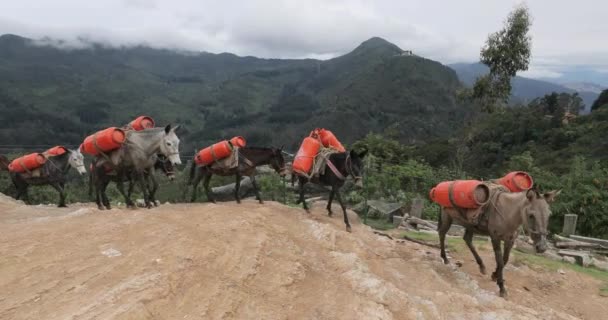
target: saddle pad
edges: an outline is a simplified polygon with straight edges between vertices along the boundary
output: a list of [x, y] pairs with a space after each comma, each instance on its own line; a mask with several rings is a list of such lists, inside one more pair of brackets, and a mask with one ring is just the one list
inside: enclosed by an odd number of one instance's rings
[[442, 210], [455, 220], [462, 221], [472, 225], [478, 225], [482, 216], [485, 214], [492, 212], [491, 207], [496, 205], [496, 200], [499, 193], [504, 192], [510, 192], [507, 188], [501, 185], [490, 182], [491, 183], [486, 182], [486, 184], [490, 190], [490, 201], [486, 204], [478, 208], [473, 209], [453, 208], [442, 207]]
[[228, 170], [233, 169], [238, 167], [239, 163], [238, 150], [240, 148], [233, 148], [231, 155], [223, 159], [218, 160], [211, 164], [210, 168], [214, 170]]
[[314, 160], [313, 167], [310, 176], [313, 177], [317, 177], [324, 174], [327, 166], [326, 165], [327, 161], [332, 154], [337, 153], [339, 152], [332, 148], [322, 148], [317, 155]]

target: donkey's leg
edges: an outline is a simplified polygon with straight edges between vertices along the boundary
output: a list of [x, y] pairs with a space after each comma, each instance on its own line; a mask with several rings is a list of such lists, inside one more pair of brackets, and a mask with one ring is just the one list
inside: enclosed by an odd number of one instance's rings
[[241, 175], [237, 172], [236, 175], [235, 192], [235, 198], [238, 204], [242, 203], [241, 202], [239, 191], [240, 192]]
[[300, 194], [298, 202], [301, 203], [302, 203], [303, 207], [308, 213], [310, 212], [308, 206], [304, 197], [304, 186], [305, 184], [304, 179], [306, 178], [300, 177], [299, 182], [299, 188]]
[[257, 181], [254, 174], [249, 178], [251, 179], [253, 188], [256, 195], [256, 199], [258, 200], [260, 204], [263, 204], [264, 202], [261, 197], [259, 189], [259, 184], [258, 186]]
[[58, 207], [67, 207], [65, 203], [65, 195], [64, 190], [60, 185], [59, 183], [51, 183], [51, 186], [56, 190], [59, 192], [59, 202]]
[[510, 253], [512, 248], [514, 244], [514, 240], [510, 240], [508, 241], [504, 241], [503, 264], [504, 262], [503, 267], [506, 266], [509, 260]]
[[440, 244], [440, 248], [441, 252], [440, 255], [443, 260], [444, 264], [450, 264], [446, 253], [445, 246], [445, 241], [446, 235], [451, 226], [453, 222], [452, 218], [442, 210], [440, 210], [439, 217], [438, 225], [438, 229]]
[[103, 183], [101, 188], [102, 200], [103, 203], [106, 208], [106, 209], [110, 210], [111, 209], [111, 205], [108, 197], [107, 194], [106, 190], [110, 182], [109, 178], [108, 180]]
[[329, 195], [328, 203], [326, 208], [330, 217], [333, 215], [332, 207], [332, 203], [334, 198], [335, 192], [335, 187], [332, 187], [332, 188]]
[[479, 267], [481, 273], [485, 275], [486, 273], [486, 268], [483, 261], [476, 250], [476, 249], [473, 244], [473, 236], [474, 234], [472, 230], [468, 229], [466, 229], [464, 234], [463, 239], [472, 253]]
[[501, 240], [492, 238], [492, 244], [495, 255], [496, 265], [496, 271], [492, 275], [492, 279], [496, 281], [499, 288], [499, 293], [501, 297], [506, 297], [507, 293], [504, 284], [503, 272], [504, 266], [504, 262], [501, 245]]
[[213, 202], [211, 203], [216, 203], [209, 186], [211, 180], [212, 174], [210, 173], [206, 173], [204, 177], [203, 185], [208, 201]]
[[97, 205], [99, 210], [105, 210], [105, 208], [102, 204], [101, 189], [102, 189], [101, 184], [102, 177], [97, 177], [99, 178], [95, 179], [95, 201]]
[[148, 177], [148, 183], [151, 183], [151, 186], [149, 191], [150, 193], [150, 200], [154, 206], [157, 206], [155, 195], [158, 189], [159, 185], [157, 181], [152, 173], [151, 173], [147, 175]]
[[198, 189], [198, 184], [200, 183], [202, 176], [201, 172], [199, 168], [194, 169], [196, 170], [194, 175], [195, 175], [192, 181], [191, 180], [192, 189], [192, 193], [191, 197], [190, 202], [195, 202], [197, 197]]
[[117, 181], [116, 179], [116, 185], [118, 190], [120, 194], [124, 197], [127, 208], [135, 208], [135, 206], [132, 200], [131, 199], [131, 195], [133, 190], [134, 184], [134, 182], [132, 177], [129, 178], [129, 186], [128, 191], [126, 194], [124, 188], [124, 183], [123, 178], [119, 176]]
[[145, 177], [143, 172], [136, 172], [135, 175], [141, 191], [143, 195], [144, 201], [146, 208], [151, 209], [151, 205], [149, 197], [148, 188]]
[[344, 222], [346, 226], [346, 230], [349, 232], [351, 232], [352, 231], [351, 226], [348, 219], [346, 208], [342, 201], [340, 192], [338, 188], [336, 188], [334, 192], [337, 199], [339, 203], [342, 208], [344, 217]]

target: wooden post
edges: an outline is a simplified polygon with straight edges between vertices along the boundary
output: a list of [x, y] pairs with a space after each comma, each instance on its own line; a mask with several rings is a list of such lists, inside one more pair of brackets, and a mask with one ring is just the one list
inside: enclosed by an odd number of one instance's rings
[[575, 214], [565, 214], [564, 217], [564, 222], [563, 226], [562, 235], [567, 237], [571, 235], [575, 234], [576, 229], [577, 219], [578, 216]]

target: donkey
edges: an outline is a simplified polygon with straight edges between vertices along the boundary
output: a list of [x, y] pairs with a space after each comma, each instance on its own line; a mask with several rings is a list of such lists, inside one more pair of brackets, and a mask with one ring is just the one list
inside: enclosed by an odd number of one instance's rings
[[[114, 169], [119, 177], [115, 181], [120, 192], [125, 195], [126, 205], [133, 208], [134, 204], [124, 191], [123, 183], [129, 175], [137, 182], [144, 196], [144, 201], [147, 208], [152, 208], [151, 199], [146, 177], [146, 172], [151, 172], [157, 160], [157, 154], [161, 154], [167, 157], [169, 161], [172, 165], [178, 165], [182, 163], [179, 155], [179, 148], [180, 140], [175, 132], [180, 126], [172, 127], [168, 125], [164, 128], [153, 128], [140, 131], [129, 131], [125, 142], [121, 148], [115, 151], [111, 156], [117, 156], [119, 162], [115, 165], [107, 155], [103, 158], [98, 157], [98, 161], [102, 161], [95, 169], [98, 176], [102, 175], [104, 170], [103, 165], [108, 165]], [[109, 200], [105, 192], [104, 181], [98, 178], [95, 184], [97, 197], [102, 198], [105, 205], [109, 207]], [[149, 175], [152, 179], [154, 175]]]
[[[551, 213], [550, 205], [561, 191], [553, 191], [543, 194], [534, 189], [525, 192], [513, 193], [498, 190], [492, 197], [491, 201], [487, 204], [479, 224], [472, 225], [462, 218], [456, 219], [457, 215], [449, 215], [445, 210], [455, 210], [442, 208], [439, 219], [438, 228], [441, 252], [441, 256], [445, 264], [449, 263], [445, 250], [445, 236], [454, 221], [465, 228], [464, 241], [472, 253], [479, 267], [482, 274], [486, 274], [486, 268], [481, 258], [473, 245], [472, 239], [474, 234], [480, 234], [489, 236], [495, 253], [496, 269], [492, 274], [492, 280], [497, 283], [501, 297], [507, 297], [507, 292], [504, 285], [503, 270], [509, 259], [510, 252], [518, 235], [520, 226], [524, 226], [525, 230], [531, 235], [537, 253], [543, 253], [547, 248], [547, 234], [548, 220]], [[504, 242], [504, 253], [501, 249], [501, 242]]]
[[66, 176], [70, 167], [75, 169], [81, 175], [86, 174], [86, 169], [84, 165], [84, 158], [79, 150], [68, 150], [64, 154], [48, 158], [47, 162], [40, 168], [42, 174], [38, 177], [34, 177], [23, 173], [16, 173], [12, 172], [10, 175], [13, 183], [17, 191], [16, 200], [23, 198], [27, 203], [29, 200], [28, 189], [30, 185], [50, 185], [59, 192], [59, 207], [67, 207], [65, 201], [66, 197], [65, 190]]
[[8, 171], [8, 167], [10, 163], [10, 162], [6, 156], [0, 155], [0, 172], [3, 171]]
[[[120, 179], [124, 180], [121, 182], [129, 182], [128, 192], [124, 195], [124, 188], [119, 188], [119, 190], [125, 199], [130, 199], [134, 186], [134, 172], [126, 172], [125, 175], [110, 174], [105, 168], [97, 168], [95, 159], [91, 166], [91, 172], [89, 176], [89, 197], [93, 197], [93, 191], [95, 183], [99, 179], [103, 180], [102, 192], [104, 195], [108, 184], [112, 181], [118, 184]], [[154, 166], [154, 170], [161, 170], [171, 182], [175, 176], [174, 167], [164, 155], [158, 155]], [[146, 177], [148, 184], [151, 202], [156, 205], [155, 195], [158, 188], [158, 183], [153, 176], [153, 172], [146, 171]], [[111, 209], [110, 201], [106, 198], [102, 199], [100, 195], [96, 193], [96, 200], [99, 210]]]
[[241, 179], [244, 175], [250, 177], [256, 197], [260, 204], [264, 203], [259, 192], [259, 187], [255, 178], [256, 167], [263, 165], [270, 165], [277, 173], [283, 177], [286, 173], [285, 163], [282, 149], [253, 147], [244, 147], [238, 149], [238, 167], [229, 169], [213, 168], [210, 166], [198, 166], [193, 160], [190, 170], [189, 181], [189, 185], [193, 185], [193, 189], [191, 198], [191, 202], [195, 202], [197, 195], [197, 187], [202, 179], [206, 194], [208, 200], [214, 203], [216, 202], [212, 195], [209, 186], [212, 175], [227, 176], [236, 175], [235, 198], [238, 204], [241, 202], [239, 192]]
[[363, 186], [362, 180], [363, 166], [362, 161], [367, 153], [367, 149], [359, 153], [352, 150], [349, 152], [331, 154], [327, 161], [324, 173], [310, 180], [306, 177], [302, 176], [298, 176], [299, 182], [299, 199], [296, 204], [302, 203], [304, 209], [309, 213], [309, 209], [304, 198], [304, 187], [307, 182], [310, 182], [324, 186], [331, 186], [327, 208], [329, 216], [333, 216], [332, 207], [332, 203], [335, 195], [343, 211], [344, 221], [347, 231], [351, 233], [351, 226], [349, 222], [345, 206], [341, 198], [340, 189], [344, 184], [346, 179], [349, 175], [353, 177], [358, 188]]

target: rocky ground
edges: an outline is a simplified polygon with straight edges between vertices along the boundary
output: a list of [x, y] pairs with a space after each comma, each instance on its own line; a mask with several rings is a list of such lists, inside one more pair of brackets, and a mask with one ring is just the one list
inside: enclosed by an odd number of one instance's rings
[[[97, 211], [92, 205], [77, 205], [64, 209], [42, 206], [25, 206], [2, 195], [0, 204], [0, 319], [578, 319], [605, 319], [608, 314], [608, 300], [598, 295], [599, 281], [572, 271], [558, 273], [515, 262], [506, 272], [509, 300], [498, 298], [496, 285], [486, 276], [480, 275], [473, 260], [463, 252], [454, 252], [454, 261], [462, 260], [462, 267], [442, 264], [436, 249], [413, 243], [400, 243], [375, 234], [352, 214], [353, 233], [346, 233], [340, 214], [329, 218], [318, 202], [310, 215], [300, 209], [269, 202], [262, 206], [249, 200], [243, 203], [163, 205], [154, 209]], [[488, 251], [483, 252], [489, 268], [494, 265]]]

